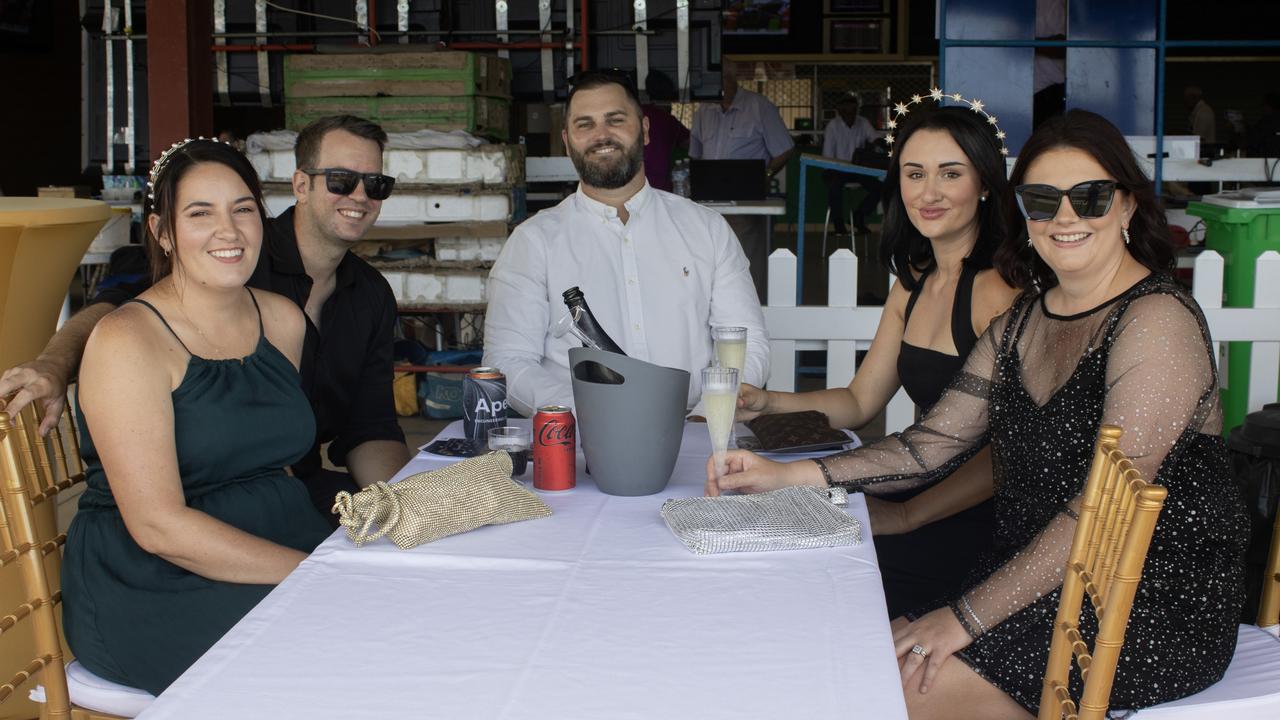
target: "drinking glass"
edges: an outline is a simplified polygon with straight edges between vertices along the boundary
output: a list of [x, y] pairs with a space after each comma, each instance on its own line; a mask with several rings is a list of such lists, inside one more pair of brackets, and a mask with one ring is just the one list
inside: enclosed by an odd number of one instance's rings
[[744, 367], [746, 352], [747, 329], [743, 327], [715, 327], [712, 332], [716, 359], [720, 366], [737, 369], [741, 376]]
[[725, 471], [725, 457], [732, 437], [739, 384], [739, 374], [737, 368], [715, 366], [702, 369], [702, 403], [710, 436], [715, 468], [716, 478], [722, 477]]
[[520, 479], [526, 472], [531, 450], [531, 430], [525, 427], [517, 426], [503, 426], [489, 430], [488, 435], [488, 448], [493, 451], [504, 451], [510, 455], [512, 463], [512, 479]]

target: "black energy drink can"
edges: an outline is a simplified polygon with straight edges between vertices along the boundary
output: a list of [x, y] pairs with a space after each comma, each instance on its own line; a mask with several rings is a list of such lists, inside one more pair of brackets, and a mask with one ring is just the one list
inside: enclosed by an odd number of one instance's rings
[[463, 380], [463, 399], [464, 433], [478, 455], [487, 451], [489, 430], [506, 425], [507, 411], [507, 393], [505, 376], [499, 369], [491, 367], [479, 367], [470, 371]]

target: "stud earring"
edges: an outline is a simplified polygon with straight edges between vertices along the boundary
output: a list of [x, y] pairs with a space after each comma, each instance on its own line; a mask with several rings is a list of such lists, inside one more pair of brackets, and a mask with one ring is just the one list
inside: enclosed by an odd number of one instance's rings
[[1027, 246], [1029, 247], [1033, 247], [1033, 243], [1030, 237], [1028, 235], [1027, 242]]
[[988, 196], [985, 194], [981, 196], [980, 197], [980, 202], [984, 202], [986, 201]]
[[1129, 245], [1131, 240], [1129, 232], [1126, 228], [1122, 228], [1122, 235], [1124, 239], [1125, 245]]

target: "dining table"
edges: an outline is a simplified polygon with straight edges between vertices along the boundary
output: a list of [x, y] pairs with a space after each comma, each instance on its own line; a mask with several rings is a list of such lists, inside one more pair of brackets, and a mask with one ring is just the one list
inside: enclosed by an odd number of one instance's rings
[[[858, 544], [802, 550], [695, 555], [676, 538], [659, 512], [665, 500], [703, 495], [710, 442], [705, 424], [687, 422], [669, 484], [657, 495], [616, 497], [597, 490], [577, 449], [575, 488], [559, 492], [532, 491], [553, 511], [549, 517], [481, 528], [403, 550], [384, 538], [356, 547], [341, 527], [162, 694], [140, 717], [198, 719], [235, 717], [521, 719], [712, 719], [777, 718], [893, 720], [907, 716], [866, 507], [861, 494], [851, 494], [845, 510], [861, 525]], [[398, 473], [395, 481], [458, 461], [421, 451]], [[438, 438], [462, 437], [461, 422], [454, 422]]]

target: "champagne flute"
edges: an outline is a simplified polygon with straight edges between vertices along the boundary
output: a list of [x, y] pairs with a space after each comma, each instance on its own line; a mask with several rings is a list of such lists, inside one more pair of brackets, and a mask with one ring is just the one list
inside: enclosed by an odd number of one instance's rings
[[711, 441], [716, 478], [718, 479], [725, 474], [725, 460], [733, 430], [737, 396], [739, 387], [739, 374], [737, 368], [713, 366], [702, 369], [701, 373], [702, 385], [702, 402]]
[[747, 327], [713, 327], [713, 333], [714, 349], [717, 362], [720, 366], [738, 369], [740, 377], [744, 369], [746, 353]]
[[581, 331], [577, 324], [576, 312], [573, 310], [568, 310], [552, 325], [552, 333], [554, 337], [558, 338], [562, 337], [566, 334], [572, 334], [586, 347], [598, 350], [602, 350], [600, 345]]

